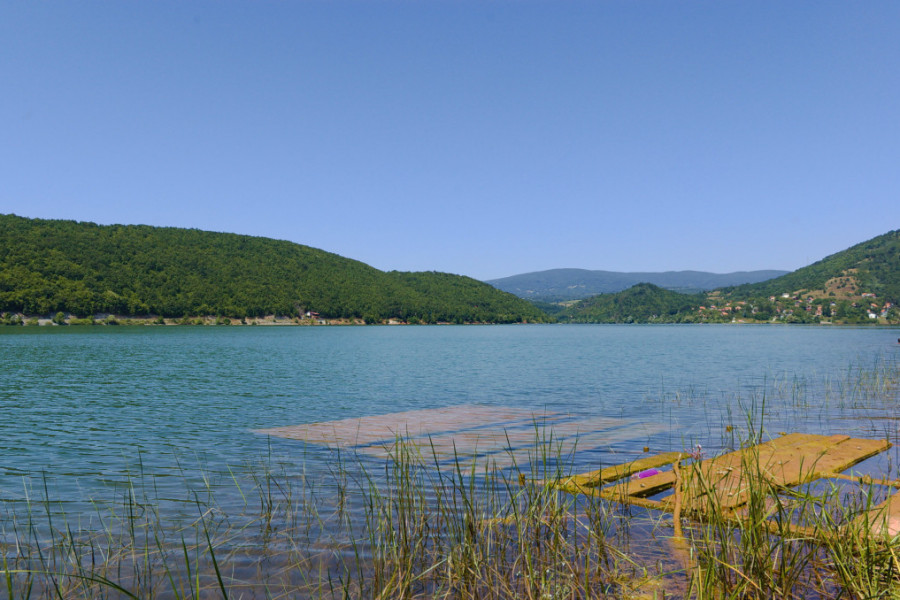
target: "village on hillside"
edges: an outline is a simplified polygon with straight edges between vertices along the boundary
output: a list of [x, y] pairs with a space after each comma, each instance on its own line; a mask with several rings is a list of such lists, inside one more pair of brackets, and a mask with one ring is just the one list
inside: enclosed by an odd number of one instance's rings
[[900, 310], [894, 302], [880, 298], [872, 291], [862, 291], [853, 272], [847, 272], [841, 277], [830, 278], [823, 289], [809, 290], [800, 290], [748, 300], [729, 300], [719, 292], [709, 293], [707, 304], [698, 307], [697, 314], [702, 320], [710, 322], [765, 322], [857, 324], [900, 324]]

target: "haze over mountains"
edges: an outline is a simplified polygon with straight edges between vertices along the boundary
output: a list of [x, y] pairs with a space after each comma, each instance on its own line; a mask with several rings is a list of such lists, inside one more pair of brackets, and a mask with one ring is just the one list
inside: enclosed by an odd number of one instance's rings
[[787, 274], [788, 271], [772, 270], [745, 271], [721, 274], [693, 270], [660, 272], [621, 272], [567, 268], [562, 268], [516, 275], [487, 281], [490, 285], [525, 299], [547, 302], [557, 302], [583, 299], [597, 294], [620, 292], [639, 283], [650, 283], [666, 289], [683, 293], [698, 293], [718, 288], [761, 282]]

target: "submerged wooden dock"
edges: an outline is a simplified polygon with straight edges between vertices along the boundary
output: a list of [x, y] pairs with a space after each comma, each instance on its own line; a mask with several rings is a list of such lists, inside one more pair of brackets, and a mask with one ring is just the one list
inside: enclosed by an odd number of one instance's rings
[[[899, 481], [875, 480], [843, 473], [853, 466], [892, 447], [889, 441], [846, 436], [792, 433], [705, 460], [684, 452], [666, 452], [551, 481], [533, 481], [575, 494], [585, 494], [628, 505], [634, 505], [702, 520], [711, 514], [739, 520], [745, 516], [752, 493], [764, 490], [771, 498], [818, 479], [835, 479], [900, 489]], [[259, 430], [263, 434], [356, 453], [382, 459], [390, 458], [401, 441], [429, 456], [428, 464], [451, 466], [462, 462], [480, 472], [509, 468], [518, 470], [540, 455], [542, 448], [552, 456], [601, 449], [625, 440], [638, 440], [667, 429], [663, 425], [603, 417], [585, 417], [547, 412], [539, 414], [524, 408], [466, 405], [453, 407], [419, 410]], [[900, 536], [900, 491], [857, 515], [852, 524], [882, 538]]]
[[[674, 452], [646, 457], [630, 462], [562, 479], [551, 484], [570, 493], [593, 495], [612, 501], [703, 519], [713, 513], [730, 518], [741, 519], [750, 500], [754, 485], [774, 494], [821, 479], [836, 479], [900, 488], [900, 482], [874, 479], [844, 474], [851, 467], [890, 448], [889, 441], [855, 438], [845, 435], [821, 435], [793, 433], [705, 460], [692, 460], [690, 453]], [[900, 491], [856, 517], [857, 524], [862, 524], [875, 536], [892, 538], [900, 533]], [[672, 466], [666, 471], [657, 468]]]
[[424, 409], [258, 430], [260, 434], [297, 440], [309, 444], [348, 451], [380, 459], [390, 458], [401, 441], [409, 448], [419, 449], [429, 462], [449, 466], [460, 464], [467, 468], [474, 467], [478, 472], [523, 467], [543, 453], [549, 456], [566, 456], [572, 453], [602, 449], [627, 440], [639, 445], [650, 436], [670, 429], [666, 425], [628, 419], [577, 415], [503, 406], [461, 405], [452, 407]]

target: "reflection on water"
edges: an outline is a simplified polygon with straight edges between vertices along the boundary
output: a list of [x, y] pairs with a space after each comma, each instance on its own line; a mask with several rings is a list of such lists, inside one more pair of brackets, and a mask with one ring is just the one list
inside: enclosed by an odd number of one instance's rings
[[[103, 507], [112, 506], [119, 517], [127, 506], [141, 516], [164, 524], [176, 544], [188, 525], [213, 521], [219, 529], [210, 533], [242, 579], [287, 568], [283, 561], [309, 561], [327, 571], [338, 568], [341, 556], [367, 556], [364, 493], [385, 484], [385, 443], [402, 426], [395, 413], [431, 415], [424, 420], [407, 419], [405, 430], [426, 421], [435, 425], [420, 432], [420, 451], [440, 453], [433, 469], [448, 469], [447, 459], [454, 451], [464, 459], [490, 454], [502, 478], [478, 477], [478, 486], [491, 486], [538, 454], [543, 467], [578, 472], [624, 462], [644, 454], [701, 447], [708, 457], [736, 447], [746, 438], [748, 423], [774, 434], [784, 430], [898, 440], [898, 329], [746, 326], [472, 326], [468, 327], [263, 328], [8, 328], [0, 331], [0, 408], [0, 497], [7, 515], [2, 535], [16, 537], [9, 523], [25, 524], [36, 499], [52, 498], [51, 514], [62, 514], [87, 530], [126, 531], [130, 521], [109, 519]], [[361, 434], [373, 420], [383, 423], [376, 439], [330, 444], [322, 432], [337, 421]], [[856, 468], [880, 477], [897, 477], [896, 447]], [[284, 428], [302, 426], [318, 433], [317, 444], [302, 443]], [[556, 421], [557, 434], [537, 433], [533, 416]], [[288, 530], [305, 540], [302, 552], [285, 552]], [[527, 448], [534, 437], [561, 443], [549, 451]], [[336, 537], [340, 522], [357, 524]], [[480, 428], [494, 433], [490, 440], [475, 434]], [[435, 501], [433, 492], [424, 491], [423, 502]], [[476, 474], [487, 464], [475, 461]]]
[[575, 461], [612, 463], [650, 446], [653, 451], [679, 450], [699, 443], [710, 452], [721, 451], [739, 439], [750, 415], [770, 429], [897, 439], [896, 384], [888, 375], [900, 359], [896, 329], [752, 326], [450, 326], [446, 327], [288, 328], [0, 328], [0, 402], [5, 418], [0, 421], [0, 499], [23, 499], [27, 487], [46, 480], [55, 497], [69, 501], [101, 496], [135, 476], [152, 478], [162, 491], [172, 482], [176, 496], [184, 479], [206, 486], [198, 471], [230, 480], [229, 469], [266, 456], [290, 470], [302, 461], [307, 472], [330, 454], [284, 439], [259, 435], [255, 430], [465, 405], [499, 409], [511, 407], [535, 414], [574, 414], [580, 419], [615, 419], [648, 426], [643, 434], [585, 441]]

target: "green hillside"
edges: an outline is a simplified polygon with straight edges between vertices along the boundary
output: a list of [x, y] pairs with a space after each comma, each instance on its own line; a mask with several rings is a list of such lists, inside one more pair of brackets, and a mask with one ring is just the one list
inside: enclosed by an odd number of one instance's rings
[[900, 230], [895, 230], [861, 243], [790, 273], [768, 281], [721, 289], [724, 295], [737, 298], [763, 297], [797, 292], [818, 290], [825, 295], [833, 291], [837, 296], [840, 290], [874, 294], [878, 297], [895, 304], [900, 303]]
[[624, 291], [611, 294], [602, 294], [577, 302], [560, 313], [558, 317], [561, 322], [585, 323], [675, 323], [693, 320], [693, 316], [702, 302], [702, 297], [693, 294], [688, 295], [670, 291], [648, 283], [640, 283]]
[[641, 284], [619, 293], [598, 295], [571, 305], [559, 314], [559, 320], [570, 322], [613, 323], [641, 322], [648, 323], [726, 322], [747, 323], [751, 322], [861, 324], [899, 324], [900, 317], [900, 231], [892, 231], [825, 258], [813, 264], [769, 281], [719, 289], [700, 295], [684, 295], [662, 289], [650, 284]]
[[238, 318], [271, 315], [293, 316], [314, 310], [324, 318], [355, 318], [373, 322], [395, 319], [424, 322], [541, 322], [548, 317], [528, 302], [467, 277], [432, 272], [422, 273], [382, 272], [363, 263], [292, 242], [236, 234], [136, 225], [102, 225], [71, 221], [30, 219], [0, 214], [0, 311], [42, 316], [60, 311], [85, 316], [103, 313], [173, 317], [196, 315], [219, 315]]

